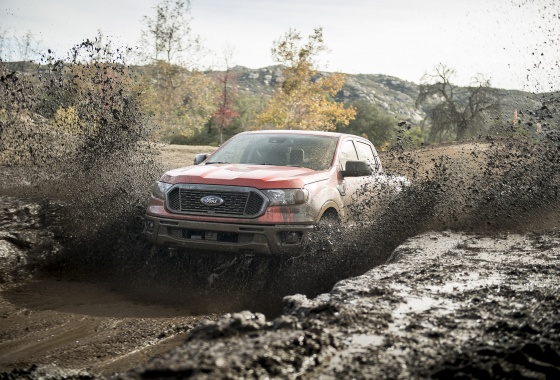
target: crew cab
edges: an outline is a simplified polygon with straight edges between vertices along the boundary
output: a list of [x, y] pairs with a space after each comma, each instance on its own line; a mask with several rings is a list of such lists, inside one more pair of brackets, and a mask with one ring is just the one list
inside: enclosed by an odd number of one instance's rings
[[348, 205], [356, 201], [355, 192], [366, 183], [387, 182], [377, 151], [371, 142], [359, 136], [330, 132], [282, 130], [243, 132], [233, 137], [211, 154], [200, 154], [195, 157], [194, 165], [166, 172], [153, 186], [145, 218], [145, 232], [152, 243], [173, 249], [183, 248], [194, 252], [208, 251], [263, 255], [284, 255], [297, 253], [306, 235], [313, 232], [315, 226], [326, 218], [343, 221], [348, 218]]

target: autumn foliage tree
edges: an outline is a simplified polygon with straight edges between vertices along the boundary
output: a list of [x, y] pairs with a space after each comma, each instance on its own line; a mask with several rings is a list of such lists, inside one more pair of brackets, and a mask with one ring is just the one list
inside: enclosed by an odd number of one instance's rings
[[345, 108], [343, 104], [335, 101], [334, 97], [342, 88], [345, 78], [343, 74], [338, 73], [327, 75], [320, 75], [317, 70], [317, 56], [326, 49], [321, 28], [316, 28], [305, 43], [299, 31], [291, 29], [281, 38], [274, 42], [272, 50], [273, 58], [285, 67], [283, 72], [284, 80], [275, 93], [267, 107], [257, 118], [257, 123], [262, 126], [270, 125], [277, 128], [292, 129], [334, 130], [337, 126], [348, 125], [349, 121], [355, 117], [356, 111], [351, 107]]

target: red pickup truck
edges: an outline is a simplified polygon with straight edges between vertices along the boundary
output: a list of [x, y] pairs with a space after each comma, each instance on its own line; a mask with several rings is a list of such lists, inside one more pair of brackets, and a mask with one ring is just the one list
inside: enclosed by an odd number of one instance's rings
[[306, 235], [313, 232], [314, 226], [327, 218], [344, 221], [347, 217], [347, 205], [355, 201], [353, 194], [366, 183], [388, 182], [375, 148], [371, 142], [359, 136], [330, 132], [273, 130], [240, 133], [229, 140], [213, 153], [197, 155], [193, 166], [168, 171], [153, 185], [145, 220], [145, 232], [153, 243], [173, 249], [182, 248], [194, 251], [210, 251], [265, 255], [280, 255], [297, 253]]

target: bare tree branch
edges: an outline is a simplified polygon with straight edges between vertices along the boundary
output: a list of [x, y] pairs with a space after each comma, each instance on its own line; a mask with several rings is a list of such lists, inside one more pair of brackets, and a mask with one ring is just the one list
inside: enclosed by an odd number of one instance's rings
[[474, 78], [470, 87], [460, 88], [451, 83], [451, 77], [455, 74], [454, 70], [440, 63], [434, 70], [434, 74], [426, 74], [422, 79], [419, 95], [416, 100], [416, 106], [426, 105], [432, 107], [427, 110], [427, 116], [422, 125], [423, 128], [428, 120], [432, 123], [428, 140], [447, 139], [455, 133], [455, 139], [460, 140], [479, 131], [484, 129], [485, 115], [492, 111], [499, 111], [500, 103], [495, 90], [490, 87], [490, 81], [481, 75]]

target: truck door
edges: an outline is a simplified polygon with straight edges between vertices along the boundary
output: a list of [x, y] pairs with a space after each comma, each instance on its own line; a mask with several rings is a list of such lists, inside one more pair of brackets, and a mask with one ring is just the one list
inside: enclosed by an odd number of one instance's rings
[[358, 159], [363, 161], [367, 161], [372, 170], [374, 176], [381, 174], [382, 170], [382, 166], [375, 148], [371, 145], [361, 141], [355, 141], [355, 145], [358, 155]]
[[[372, 181], [373, 176], [357, 177], [344, 177], [340, 176], [339, 179], [338, 189], [341, 195], [344, 206], [357, 202], [358, 202], [363, 195], [361, 191], [360, 191], [364, 184]], [[347, 161], [351, 161], [360, 160], [353, 140], [345, 140], [341, 146], [338, 159], [339, 165], [339, 171], [345, 170]]]

